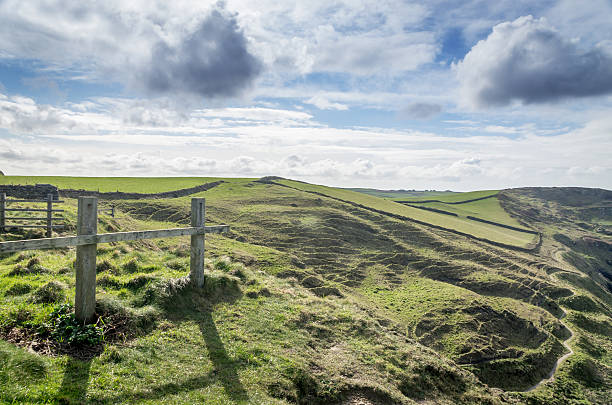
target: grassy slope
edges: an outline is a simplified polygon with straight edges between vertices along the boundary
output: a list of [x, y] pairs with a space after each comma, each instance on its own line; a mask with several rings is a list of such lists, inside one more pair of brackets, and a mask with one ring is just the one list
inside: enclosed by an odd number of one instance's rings
[[533, 235], [506, 229], [483, 223], [476, 222], [465, 218], [448, 216], [411, 207], [380, 198], [347, 190], [315, 185], [287, 180], [280, 180], [279, 183], [307, 191], [322, 193], [328, 196], [354, 202], [362, 205], [394, 214], [416, 219], [420, 221], [470, 234], [477, 237], [511, 245], [522, 247], [534, 242], [535, 238]]
[[113, 192], [118, 191], [125, 192], [148, 193], [156, 193], [191, 187], [219, 180], [219, 178], [207, 177], [167, 177], [149, 178], [145, 180], [141, 177], [74, 177], [52, 176], [0, 176], [0, 184], [51, 184], [56, 186], [61, 189], [66, 188], [76, 189], [97, 190], [101, 192]]
[[372, 195], [397, 201], [409, 201], [438, 200], [441, 202], [417, 203], [414, 204], [422, 207], [433, 208], [454, 213], [460, 216], [465, 217], [469, 215], [507, 225], [519, 227], [523, 227], [516, 219], [511, 217], [501, 206], [498, 199], [494, 197], [462, 204], [449, 204], [447, 203], [460, 202], [483, 197], [494, 196], [500, 191], [496, 190], [486, 190], [458, 193], [436, 193], [419, 195], [401, 194], [402, 193], [385, 195], [365, 191], [362, 189], [352, 189], [352, 190]]
[[433, 200], [438, 200], [442, 202], [460, 202], [469, 200], [474, 199], [486, 197], [499, 193], [499, 190], [480, 190], [478, 191], [446, 194], [446, 195], [435, 196], [430, 198], [421, 198], [417, 196], [415, 197], [406, 198], [406, 201]]
[[[225, 271], [225, 259], [208, 265], [210, 292], [184, 291], [169, 304], [156, 305], [154, 285], [184, 275], [189, 262], [185, 241], [180, 239], [99, 247], [98, 263], [107, 263], [106, 268], [98, 277], [98, 297], [100, 301], [119, 302], [135, 314], [151, 314], [158, 320], [151, 331], [125, 345], [108, 345], [100, 356], [88, 361], [79, 361], [68, 357], [46, 358], [31, 355], [4, 343], [0, 344], [0, 356], [7, 360], [0, 371], [3, 388], [0, 400], [32, 403], [88, 400], [101, 403], [129, 402], [156, 403], [161, 400], [185, 403], [286, 403], [291, 400], [328, 402], [340, 398], [344, 391], [374, 393], [386, 401], [406, 401], [403, 391], [410, 397], [463, 395], [465, 401], [493, 396], [471, 376], [412, 341], [406, 340], [395, 326], [369, 314], [368, 309], [353, 298], [319, 298], [295, 281], [279, 279], [270, 275], [293, 267], [277, 250], [213, 236], [207, 238], [209, 257], [232, 253], [266, 273], [255, 271], [234, 260], [227, 268], [243, 276], [240, 282]], [[74, 249], [59, 252], [49, 251], [10, 256], [2, 261], [0, 272], [2, 323], [14, 322], [16, 312], [33, 324], [49, 310], [49, 306], [32, 302], [39, 288], [53, 280], [65, 285], [65, 299], [73, 300], [74, 278], [70, 265], [74, 258]], [[250, 202], [257, 208], [257, 198], [275, 198], [263, 186], [245, 187], [243, 182], [235, 181], [205, 195], [209, 200], [210, 223], [214, 222], [220, 210], [233, 209], [226, 222], [238, 221], [243, 214], [261, 216], [243, 204], [235, 205], [236, 199]], [[123, 212], [115, 219], [102, 217], [102, 227], [138, 229], [162, 227], [166, 224], [151, 220], [137, 220]], [[34, 256], [43, 270], [17, 277], [9, 274], [17, 265], [25, 266]], [[168, 200], [165, 209], [187, 210], [188, 199]], [[461, 382], [459, 390], [445, 388], [447, 375]], [[68, 214], [74, 221], [74, 201], [68, 200]], [[426, 365], [440, 375], [418, 371]], [[148, 216], [139, 208], [132, 212], [138, 217]], [[226, 286], [219, 292], [214, 285]], [[122, 208], [135, 208], [127, 202]]]
[[574, 188], [536, 188], [505, 190], [500, 200], [505, 209], [524, 220], [528, 220], [531, 226], [544, 234], [541, 255], [555, 258], [558, 266], [565, 271], [556, 271], [555, 276], [563, 284], [574, 291], [574, 295], [559, 300], [568, 314], [565, 322], [570, 326], [576, 335], [570, 344], [575, 352], [560, 369], [558, 385], [565, 384], [570, 388], [580, 384], [587, 397], [594, 403], [608, 403], [612, 393], [612, 338], [612, 297], [609, 281], [612, 277], [612, 264], [609, 260], [612, 237], [599, 227], [599, 218], [592, 215], [591, 207], [598, 207], [594, 212], [601, 214], [599, 207], [612, 205], [612, 193], [607, 190], [607, 197], [603, 195], [602, 190]]
[[419, 206], [438, 209], [455, 213], [460, 216], [464, 217], [468, 215], [483, 219], [521, 228], [526, 228], [518, 222], [518, 220], [510, 216], [501, 206], [497, 198], [489, 198], [487, 199], [481, 200], [463, 204], [427, 203], [415, 204]]
[[436, 198], [454, 193], [455, 192], [447, 191], [420, 191], [398, 190], [381, 190], [366, 188], [345, 188], [348, 190], [367, 194], [382, 198], [394, 200], [408, 199], [413, 198], [431, 198], [438, 199]]
[[[98, 298], [127, 308], [143, 329], [143, 335], [124, 344], [108, 343], [101, 355], [84, 362], [65, 356], [53, 357], [37, 356], [0, 341], [0, 401], [33, 403], [89, 400], [101, 403], [280, 403], [331, 403], [354, 394], [370, 397], [373, 403], [406, 403], [423, 400], [439, 403], [499, 403], [528, 398], [535, 403], [567, 403], [570, 398], [584, 398], [583, 390], [601, 390], [601, 384], [575, 377], [585, 367], [599, 373], [599, 363], [609, 357], [606, 338], [590, 324], [591, 332], [579, 330], [580, 337], [596, 343], [582, 357], [561, 369], [563, 379], [525, 397], [501, 395], [482, 386], [467, 369], [491, 385], [524, 387], [547, 371], [562, 349], [551, 331], [559, 332], [557, 303], [566, 299], [568, 291], [547, 275], [552, 268], [534, 256], [490, 247], [461, 237], [400, 221], [317, 195], [236, 179], [199, 195], [207, 197], [207, 222], [231, 224], [232, 237], [207, 236], [208, 284], [203, 292], [184, 289], [166, 295], [162, 287], [188, 272], [188, 241], [183, 238], [99, 246], [99, 263], [106, 263], [98, 278]], [[64, 295], [69, 301], [74, 293], [73, 262], [74, 250], [15, 255], [0, 260], [0, 325], [20, 319], [35, 324], [51, 307], [33, 302], [38, 288], [55, 279], [65, 284]], [[189, 198], [165, 200], [120, 202], [118, 218], [101, 217], [101, 229], [141, 229], [165, 227], [169, 218], [174, 226], [188, 222]], [[9, 275], [17, 266], [25, 267], [34, 256], [46, 270], [20, 276]], [[75, 202], [68, 199], [68, 215], [74, 222]], [[473, 361], [493, 356], [485, 364]], [[458, 368], [449, 358], [463, 365]]]

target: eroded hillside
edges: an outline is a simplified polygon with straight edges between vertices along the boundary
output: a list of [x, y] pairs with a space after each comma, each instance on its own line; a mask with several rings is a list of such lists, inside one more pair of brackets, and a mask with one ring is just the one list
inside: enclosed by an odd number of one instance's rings
[[[560, 403], [580, 399], [600, 403], [610, 395], [611, 339], [611, 295], [609, 289], [610, 244], [600, 212], [601, 197], [594, 197], [584, 207], [524, 190], [504, 191], [499, 198], [507, 212], [524, 226], [543, 232], [542, 245], [539, 249], [505, 248], [480, 240], [488, 228], [478, 228], [478, 239], [406, 219], [384, 209], [386, 203], [373, 209], [360, 201], [350, 201], [350, 194], [328, 195], [328, 189], [310, 185], [303, 190], [269, 181], [229, 180], [199, 195], [207, 198], [207, 223], [228, 223], [233, 231], [229, 235], [207, 237], [209, 281], [206, 291], [197, 291], [180, 283], [189, 262], [186, 242], [182, 239], [99, 247], [98, 294], [102, 303], [109, 302], [127, 312], [138, 326], [137, 333], [126, 333], [123, 342], [109, 340], [102, 353], [83, 362], [66, 357], [33, 356], [4, 342], [0, 348], [7, 363], [34, 362], [43, 372], [28, 377], [31, 390], [24, 394], [17, 365], [3, 368], [0, 375], [7, 389], [0, 399], [32, 401], [63, 398], [103, 402], [205, 401], [209, 403], [352, 403], [375, 404], [425, 402], [440, 403]], [[0, 263], [3, 339], [27, 345], [28, 323], [45, 311], [44, 304], [36, 301], [37, 292], [54, 280], [62, 284], [60, 297], [49, 305], [71, 297], [75, 283], [71, 268], [73, 250], [6, 256]], [[110, 231], [187, 224], [189, 216], [189, 198], [150, 201], [130, 200], [117, 202], [118, 218], [101, 217], [101, 225]], [[546, 379], [560, 357], [571, 347], [574, 353], [561, 364], [553, 380], [528, 393], [519, 393]], [[26, 321], [16, 322], [15, 304], [23, 316]], [[552, 207], [557, 219], [540, 207]], [[131, 376], [119, 382], [110, 375]], [[163, 380], [154, 377], [163, 366]], [[20, 341], [13, 337], [17, 331], [25, 337]], [[75, 201], [69, 200], [73, 217]]]

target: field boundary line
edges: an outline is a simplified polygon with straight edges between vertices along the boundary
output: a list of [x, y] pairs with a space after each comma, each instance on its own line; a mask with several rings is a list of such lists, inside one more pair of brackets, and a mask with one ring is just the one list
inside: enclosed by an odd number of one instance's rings
[[492, 221], [483, 219], [476, 217], [468, 215], [466, 218], [472, 220], [489, 224], [521, 232], [537, 235], [538, 233], [537, 231], [521, 228]]
[[476, 240], [497, 246], [517, 251], [527, 252], [531, 253], [538, 250], [542, 243], [542, 237], [541, 233], [537, 232], [538, 241], [531, 247], [524, 247], [512, 245], [494, 241], [484, 238], [479, 237], [463, 232], [454, 229], [432, 224], [427, 222], [377, 209], [353, 202], [330, 196], [323, 193], [313, 191], [309, 191], [286, 185], [269, 180], [264, 180], [260, 179], [255, 181], [264, 184], [270, 184], [288, 188], [303, 192], [321, 196], [335, 200], [367, 210], [391, 217], [419, 224], [425, 226], [445, 231], [467, 237], [471, 239]]
[[226, 182], [222, 180], [221, 180], [192, 187], [157, 193], [134, 193], [115, 191], [117, 192], [102, 192], [90, 190], [64, 189], [59, 189], [59, 194], [64, 197], [73, 198], [77, 198], [83, 196], [88, 196], [95, 197], [106, 200], [153, 199], [174, 198], [183, 197], [211, 189]]
[[494, 194], [487, 196], [455, 202], [447, 202], [439, 200], [419, 200], [415, 201], [401, 200], [391, 200], [398, 203], [407, 204], [411, 204], [434, 203], [441, 203], [445, 204], [454, 205], [463, 204], [478, 201], [495, 197], [499, 194], [499, 192]]

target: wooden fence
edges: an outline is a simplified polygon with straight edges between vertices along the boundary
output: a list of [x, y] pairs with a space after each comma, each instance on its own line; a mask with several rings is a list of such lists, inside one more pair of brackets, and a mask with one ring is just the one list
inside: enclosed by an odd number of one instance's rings
[[124, 241], [184, 236], [191, 235], [190, 279], [197, 287], [202, 287], [204, 283], [204, 267], [205, 233], [220, 233], [229, 231], [229, 225], [205, 226], [205, 198], [191, 198], [191, 227], [156, 230], [151, 230], [97, 234], [97, 224], [98, 202], [96, 197], [78, 197], [78, 206], [77, 236], [59, 237], [4, 242], [0, 242], [0, 254], [29, 250], [63, 248], [71, 246], [77, 246], [75, 268], [76, 274], [75, 315], [80, 322], [92, 322], [95, 311], [96, 265], [96, 256], [97, 244]]
[[[52, 238], [53, 229], [61, 229], [65, 225], [56, 223], [61, 220], [62, 222], [63, 218], [54, 216], [54, 213], [63, 212], [63, 209], [54, 209], [53, 204], [61, 203], [64, 201], [54, 200], [52, 194], [48, 194], [47, 199], [7, 199], [5, 193], [0, 193], [0, 233], [5, 231], [10, 228], [46, 228], [46, 234], [47, 238]], [[45, 203], [47, 208], [9, 208], [8, 205], [14, 203]], [[37, 216], [27, 216], [27, 213], [32, 213], [35, 215], [44, 215], [43, 217]], [[26, 222], [26, 224], [20, 223], [6, 223], [11, 221], [15, 221]], [[14, 213], [21, 216], [7, 216], [7, 213]]]
[[110, 207], [106, 208], [99, 208], [98, 211], [100, 213], [104, 213], [114, 218], [115, 216], [115, 205], [111, 205]]

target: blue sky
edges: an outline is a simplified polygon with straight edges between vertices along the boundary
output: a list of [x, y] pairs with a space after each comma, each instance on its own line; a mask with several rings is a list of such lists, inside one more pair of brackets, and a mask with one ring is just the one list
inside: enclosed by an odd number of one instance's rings
[[378, 0], [289, 2], [230, 0], [224, 2], [158, 1], [106, 2], [0, 0], [0, 168], [5, 174], [139, 176], [253, 176], [276, 175], [336, 186], [465, 190], [525, 186], [579, 186], [612, 188], [612, 5], [610, 1], [414, 1]]

